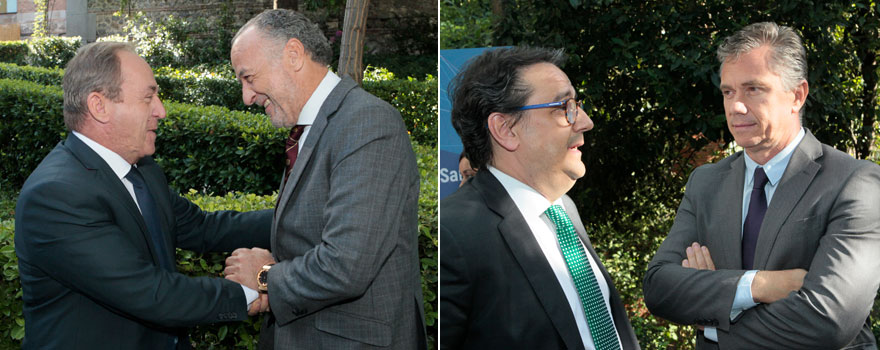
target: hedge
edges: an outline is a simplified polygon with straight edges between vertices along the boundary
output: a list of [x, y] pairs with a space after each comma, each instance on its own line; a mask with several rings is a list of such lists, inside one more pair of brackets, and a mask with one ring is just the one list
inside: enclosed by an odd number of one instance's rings
[[[269, 194], [278, 187], [278, 164], [282, 163], [281, 152], [286, 131], [272, 127], [266, 115], [259, 115], [212, 106], [205, 107], [165, 101], [167, 117], [162, 121], [158, 133], [156, 159], [166, 170], [172, 186], [178, 189], [193, 189], [220, 194], [233, 190], [259, 194]], [[62, 91], [57, 87], [16, 80], [0, 79], [0, 142], [4, 146], [0, 153], [0, 188], [19, 188], [38, 163], [66, 134], [62, 116]], [[401, 104], [417, 103], [415, 94], [393, 92], [393, 82], [382, 86], [392, 86], [387, 89], [376, 89], [379, 94], [399, 100]], [[430, 125], [414, 119], [408, 126], [420, 128], [412, 134], [437, 135]], [[41, 69], [46, 76], [57, 74], [58, 70]], [[17, 67], [19, 71], [26, 72], [39, 70], [35, 68]], [[10, 65], [1, 65], [0, 72], [11, 72]], [[436, 146], [436, 138], [425, 146]]]
[[[174, 101], [204, 106], [213, 105], [240, 111], [246, 111], [262, 114], [263, 108], [256, 106], [245, 106], [242, 101], [240, 83], [226, 74], [194, 70], [183, 70], [167, 67], [155, 68], [155, 76], [160, 88], [160, 98], [166, 101]], [[437, 80], [430, 75], [423, 82], [412, 78], [369, 81], [362, 82], [364, 89], [393, 105], [401, 114], [413, 140], [421, 144], [436, 145], [437, 140]], [[60, 85], [64, 73], [62, 69], [53, 69], [15, 65], [6, 63], [0, 63], [0, 78], [28, 80], [46, 85]]]
[[26, 59], [28, 50], [26, 42], [22, 41], [0, 41], [0, 62], [20, 64], [26, 64]]
[[[429, 147], [417, 146], [418, 161], [423, 180], [419, 200], [419, 237], [423, 291], [424, 291], [426, 319], [428, 326], [429, 344], [435, 344], [437, 331], [437, 304], [435, 292], [437, 288], [437, 241], [435, 233], [437, 229], [436, 182], [436, 151]], [[22, 313], [22, 292], [18, 277], [18, 265], [14, 250], [14, 220], [9, 198], [0, 198], [0, 266], [3, 274], [0, 278], [0, 294], [12, 297], [0, 299], [0, 314], [6, 322], [0, 322], [0, 348], [18, 348], [24, 335], [24, 321]], [[194, 327], [190, 338], [199, 348], [222, 349], [254, 349], [260, 326], [260, 318], [251, 318], [243, 322], [223, 323]], [[248, 211], [271, 208], [275, 205], [276, 193], [263, 196], [237, 192], [230, 192], [223, 196], [211, 196], [191, 190], [183, 195], [207, 211], [224, 210]], [[177, 249], [177, 271], [190, 276], [221, 276], [227, 253], [198, 254], [191, 251]]]
[[37, 38], [21, 41], [4, 41], [0, 42], [0, 62], [19, 64], [28, 64], [33, 66], [46, 67], [64, 67], [70, 59], [72, 59], [81, 44], [81, 37], [65, 37], [51, 36], [53, 37]]

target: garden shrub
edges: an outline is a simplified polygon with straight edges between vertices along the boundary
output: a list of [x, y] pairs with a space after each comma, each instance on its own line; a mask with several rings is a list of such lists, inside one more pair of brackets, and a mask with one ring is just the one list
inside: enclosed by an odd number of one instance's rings
[[28, 49], [26, 41], [0, 41], [0, 62], [13, 63], [21, 65], [26, 64], [26, 60]]
[[27, 41], [28, 47], [27, 63], [30, 65], [51, 68], [64, 68], [73, 57], [81, 45], [81, 37], [66, 37], [52, 36], [48, 37], [31, 39]]
[[[413, 140], [421, 144], [436, 145], [437, 140], [437, 79], [429, 75], [424, 81], [411, 78], [401, 79], [392, 79], [393, 74], [377, 74], [374, 69], [368, 67], [366, 75], [375, 79], [363, 81], [363, 89], [388, 102], [399, 111]], [[221, 106], [229, 109], [262, 114], [264, 108], [257, 106], [244, 106], [241, 96], [241, 84], [229, 76], [232, 72], [223, 70], [219, 72], [202, 69], [183, 70], [169, 67], [160, 67], [155, 70], [155, 77], [160, 87], [159, 93], [164, 102], [174, 101], [205, 106]], [[64, 70], [35, 67], [18, 66], [13, 64], [0, 64], [0, 78], [28, 80], [48, 85], [60, 85]]]

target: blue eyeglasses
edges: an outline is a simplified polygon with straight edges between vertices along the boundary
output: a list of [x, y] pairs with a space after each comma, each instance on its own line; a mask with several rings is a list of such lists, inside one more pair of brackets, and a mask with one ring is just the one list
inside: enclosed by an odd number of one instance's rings
[[561, 107], [565, 108], [566, 114], [566, 118], [569, 125], [573, 125], [577, 121], [577, 117], [579, 113], [579, 108], [582, 109], [583, 105], [581, 101], [576, 101], [575, 98], [569, 98], [563, 101], [553, 102], [541, 104], [529, 105], [518, 108], [517, 110], [525, 110], [546, 108]]

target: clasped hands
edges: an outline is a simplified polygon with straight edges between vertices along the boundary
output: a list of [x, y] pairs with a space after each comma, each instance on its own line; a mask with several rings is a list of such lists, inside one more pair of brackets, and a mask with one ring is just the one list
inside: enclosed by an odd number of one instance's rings
[[[225, 261], [226, 266], [224, 271], [225, 278], [243, 285], [254, 290], [258, 290], [257, 273], [261, 270], [264, 265], [276, 263], [269, 250], [258, 248], [238, 248]], [[252, 303], [248, 311], [249, 316], [270, 311], [268, 294], [261, 292], [259, 298]]]

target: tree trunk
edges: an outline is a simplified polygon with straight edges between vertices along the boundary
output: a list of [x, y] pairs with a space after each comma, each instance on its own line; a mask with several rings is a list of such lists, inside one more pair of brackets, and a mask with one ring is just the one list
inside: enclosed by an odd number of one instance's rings
[[363, 65], [362, 61], [364, 42], [366, 20], [368, 12], [369, 0], [347, 0], [346, 5], [338, 68], [338, 73], [342, 76], [347, 75], [354, 79], [360, 85], [363, 77]]

